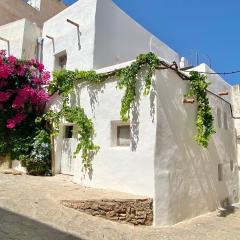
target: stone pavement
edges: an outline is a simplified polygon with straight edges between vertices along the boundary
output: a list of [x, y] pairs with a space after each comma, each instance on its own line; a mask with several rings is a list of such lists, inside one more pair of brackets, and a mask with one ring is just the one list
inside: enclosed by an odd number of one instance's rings
[[96, 189], [85, 188], [75, 184], [71, 183], [69, 177], [59, 175], [55, 177], [38, 177], [5, 175], [0, 173], [0, 240], [104, 240], [140, 240], [144, 239], [149, 240], [234, 240], [240, 240], [240, 211], [223, 218], [217, 217], [215, 212], [176, 225], [171, 227], [166, 227], [155, 229], [151, 227], [136, 227], [126, 224], [121, 224], [113, 222], [100, 218], [91, 216], [65, 207], [60, 204], [60, 200], [79, 200], [90, 199], [113, 198], [133, 198], [133, 195]]

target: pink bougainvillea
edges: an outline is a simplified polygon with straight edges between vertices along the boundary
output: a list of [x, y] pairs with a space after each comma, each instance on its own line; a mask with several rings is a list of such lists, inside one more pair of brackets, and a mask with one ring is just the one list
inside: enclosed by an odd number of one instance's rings
[[49, 98], [49, 96], [43, 86], [46, 85], [50, 78], [50, 73], [44, 70], [44, 65], [35, 60], [19, 60], [13, 56], [6, 57], [6, 52], [0, 50], [0, 117], [0, 125], [4, 120], [7, 128], [12, 129], [23, 122], [28, 116], [28, 114], [40, 114], [38, 109], [44, 109], [44, 107]]
[[10, 119], [7, 120], [7, 128], [11, 129], [14, 128], [15, 128], [15, 126], [23, 121], [26, 117], [26, 115], [22, 113], [17, 113], [15, 116]]

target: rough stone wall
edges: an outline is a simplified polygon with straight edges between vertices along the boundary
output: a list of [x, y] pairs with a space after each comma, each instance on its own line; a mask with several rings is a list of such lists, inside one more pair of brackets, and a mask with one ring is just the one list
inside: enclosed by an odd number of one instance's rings
[[144, 225], [148, 226], [152, 225], [153, 219], [153, 209], [152, 207], [153, 203], [153, 199], [141, 199], [131, 200], [126, 199], [122, 200], [102, 200], [80, 201], [65, 200], [61, 202], [64, 206], [78, 210], [82, 212], [87, 213], [94, 216], [103, 217], [110, 220], [120, 222], [125, 222], [130, 223], [136, 225]]
[[6, 157], [0, 156], [0, 170], [2, 170], [9, 169], [11, 166], [11, 161], [9, 157]]

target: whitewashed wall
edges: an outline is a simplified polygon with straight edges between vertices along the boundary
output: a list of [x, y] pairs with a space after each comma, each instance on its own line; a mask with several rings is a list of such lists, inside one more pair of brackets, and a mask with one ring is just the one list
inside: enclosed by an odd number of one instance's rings
[[[167, 70], [157, 71], [154, 83], [154, 90], [149, 97], [143, 97], [134, 114], [135, 139], [138, 139], [137, 146], [133, 151], [129, 148], [111, 147], [111, 121], [120, 119], [119, 113], [121, 100], [123, 92], [116, 89], [117, 79], [112, 79], [100, 87], [81, 86], [72, 98], [72, 105], [81, 105], [89, 116], [93, 118], [97, 135], [95, 141], [101, 148], [93, 163], [94, 175], [84, 177], [81, 171], [81, 160], [75, 158], [74, 175], [74, 180], [87, 186], [107, 188], [144, 195], [154, 198], [154, 222], [155, 226], [172, 224], [216, 209], [220, 205], [220, 201], [228, 197], [233, 202], [238, 200], [238, 180], [237, 159], [233, 120], [231, 118], [229, 106], [220, 99], [209, 95], [214, 115], [215, 117], [217, 108], [221, 109], [222, 115], [226, 111], [228, 120], [228, 129], [219, 128], [215, 122], [217, 132], [211, 140], [208, 149], [204, 149], [196, 144], [193, 138], [196, 132], [196, 104], [182, 104], [183, 98], [189, 87], [189, 83], [180, 79], [174, 72]], [[83, 69], [98, 68], [134, 58], [140, 53], [152, 50], [169, 61], [178, 60], [178, 55], [165, 45], [150, 35], [122, 12], [110, 0], [94, 1], [81, 0], [47, 22], [44, 26], [44, 35], [54, 36], [56, 53], [66, 50], [68, 56], [67, 69]], [[208, 78], [213, 84], [208, 88], [215, 93], [228, 89], [230, 95], [224, 98], [231, 101], [231, 87], [218, 76], [212, 76]], [[44, 63], [49, 70], [54, 70], [54, 56], [51, 40], [45, 38], [44, 51]], [[61, 159], [62, 133], [59, 134], [56, 146], [56, 171], [61, 171]], [[66, 22], [67, 17], [80, 24], [82, 50], [78, 51], [76, 31], [75, 27]], [[218, 181], [218, 163], [223, 163], [223, 181]], [[213, 71], [205, 65], [199, 65], [198, 71]], [[120, 66], [113, 66], [101, 71], [107, 71], [127, 65], [122, 63]], [[62, 102], [58, 100], [51, 105], [57, 109]], [[234, 161], [234, 171], [230, 172], [230, 160]]]
[[[171, 62], [174, 61], [179, 62], [179, 55], [162, 42], [155, 37], [138, 24], [120, 9], [110, 0], [80, 0], [57, 15], [46, 22], [43, 29], [44, 45], [44, 56], [43, 60], [46, 67], [50, 71], [54, 70], [54, 56], [66, 50], [67, 56], [67, 69], [98, 69], [135, 59], [141, 53], [152, 51], [161, 57]], [[81, 50], [78, 49], [78, 43], [77, 28], [65, 20], [70, 19], [79, 25]], [[53, 50], [53, 41], [45, 36], [48, 35], [54, 38], [55, 52]]]
[[[217, 97], [209, 95], [213, 113], [216, 133], [210, 141], [208, 149], [204, 149], [195, 142], [194, 137], [196, 131], [195, 127], [197, 104], [183, 104], [183, 97], [189, 88], [189, 82], [181, 80], [173, 71], [167, 70], [157, 71], [150, 97], [141, 97], [138, 108], [134, 110], [134, 117], [131, 123], [135, 133], [134, 140], [138, 139], [137, 146], [133, 151], [129, 148], [111, 147], [111, 121], [120, 119], [119, 113], [121, 100], [123, 92], [115, 89], [117, 79], [113, 79], [98, 87], [81, 86], [72, 97], [72, 104], [82, 105], [88, 116], [93, 119], [96, 132], [95, 142], [100, 145], [101, 149], [93, 162], [93, 175], [89, 177], [81, 172], [81, 158], [74, 159], [74, 181], [87, 186], [112, 189], [152, 197], [154, 201], [154, 226], [169, 225], [214, 210], [220, 206], [220, 201], [229, 198], [231, 202], [238, 202], [238, 165], [234, 123], [230, 113], [229, 105]], [[217, 120], [217, 108], [228, 115], [228, 129], [218, 127]], [[60, 172], [61, 147], [62, 137], [61, 133], [57, 140], [56, 149], [56, 165]], [[223, 163], [223, 181], [218, 181], [218, 163]], [[223, 80], [218, 77], [213, 77], [217, 87], [217, 82], [224, 84]], [[59, 108], [61, 101], [53, 102], [52, 108]], [[110, 67], [102, 71], [109, 71], [127, 64]], [[232, 159], [234, 167], [232, 172], [229, 165]], [[139, 129], [135, 126], [139, 121]], [[230, 85], [227, 90], [231, 91]], [[221, 117], [223, 123], [223, 113]]]
[[[19, 58], [21, 58], [22, 54], [23, 36], [24, 34], [25, 20], [23, 19], [12, 23], [1, 26], [0, 27], [0, 37], [1, 37], [8, 40], [10, 43], [10, 53]], [[1, 40], [0, 41], [0, 49], [7, 50], [8, 50], [8, 46], [6, 42]]]
[[[45, 23], [43, 29], [44, 44], [43, 57], [43, 61], [46, 68], [50, 71], [54, 71], [54, 55], [63, 52], [61, 51], [66, 51], [67, 55], [67, 69], [92, 69], [93, 67], [94, 38], [95, 26], [96, 0], [81, 0], [72, 5], [57, 15], [46, 22]], [[81, 25], [79, 29], [81, 34], [80, 38], [81, 50], [78, 49], [78, 34], [76, 26], [73, 25], [67, 22], [67, 18]], [[51, 39], [46, 38], [46, 34], [54, 38], [55, 52], [53, 50], [53, 43]]]
[[36, 59], [37, 57], [37, 40], [41, 35], [41, 29], [34, 24], [27, 20], [26, 19], [25, 25], [23, 41], [22, 58], [27, 59]]
[[[155, 107], [153, 98], [143, 97], [139, 98], [139, 102], [133, 112], [133, 117], [131, 121], [132, 127], [131, 147], [117, 147], [112, 145], [112, 136], [111, 121], [115, 121], [120, 120], [120, 112], [121, 100], [123, 95], [123, 91], [116, 88], [117, 80], [113, 79], [108, 81], [104, 84], [97, 87], [84, 86], [78, 89], [71, 99], [72, 105], [81, 105], [84, 109], [87, 115], [93, 119], [94, 125], [96, 132], [96, 136], [94, 140], [101, 148], [93, 162], [93, 174], [90, 178], [87, 174], [85, 177], [82, 171], [81, 158], [74, 159], [74, 181], [87, 186], [112, 189], [152, 197], [154, 196], [154, 155], [156, 128], [155, 120]], [[61, 132], [56, 142], [56, 170], [61, 172], [61, 162], [62, 142], [63, 140]], [[57, 110], [61, 105], [61, 101], [57, 96], [50, 105], [51, 108]], [[139, 82], [138, 90], [140, 89], [142, 82]], [[113, 70], [113, 67], [107, 70]]]
[[[15, 56], [19, 58], [31, 59], [36, 57], [36, 52], [35, 52], [37, 44], [37, 39], [41, 34], [41, 32], [39, 28], [34, 24], [25, 19], [22, 19], [2, 26], [0, 26], [0, 37], [1, 37], [8, 40], [10, 44], [10, 54]], [[7, 50], [8, 48], [7, 43], [4, 41], [0, 40], [0, 49], [2, 49]]]
[[152, 51], [169, 62], [175, 61], [179, 64], [179, 55], [136, 22], [119, 8], [118, 6], [114, 4], [112, 0], [101, 0], [97, 2], [96, 16], [95, 23], [95, 36], [94, 59], [94, 68], [97, 69], [125, 62], [136, 58], [140, 53], [144, 53]]
[[[233, 100], [234, 106], [233, 108], [234, 112], [234, 117], [236, 117], [235, 121], [235, 128], [236, 141], [237, 149], [238, 161], [238, 165], [240, 165], [240, 85], [237, 85], [233, 86]], [[239, 180], [240, 182], [240, 179]], [[240, 184], [239, 185], [240, 187]]]
[[45, 21], [55, 15], [61, 11], [66, 8], [66, 6], [62, 1], [54, 0], [38, 0], [39, 2], [38, 7], [41, 2], [40, 9], [38, 9], [38, 10], [26, 3], [28, 1], [26, 0], [1, 0], [0, 3], [0, 25], [4, 25], [23, 18], [27, 18], [30, 21], [35, 23], [41, 28], [42, 28], [44, 21]]
[[[238, 170], [235, 133], [234, 124], [230, 111], [229, 105], [225, 103], [220, 99], [209, 94], [210, 101], [215, 119], [215, 125], [216, 133], [210, 141], [208, 149], [204, 149], [195, 143], [193, 139], [196, 132], [196, 127], [195, 127], [197, 104], [182, 104], [183, 98], [189, 87], [189, 83], [180, 79], [173, 71], [157, 71], [157, 84], [156, 88], [157, 96], [157, 128], [155, 154], [155, 209], [154, 213], [155, 225], [166, 225], [171, 224], [214, 210], [220, 205], [220, 201], [228, 197], [233, 202], [238, 202]], [[217, 124], [217, 107], [227, 114], [229, 129], [219, 128]], [[214, 81], [211, 87], [211, 91], [218, 92], [219, 86], [223, 85], [230, 93], [232, 88], [216, 75]], [[218, 182], [218, 163], [223, 163], [223, 182]], [[230, 160], [234, 161], [234, 172], [230, 171]], [[212, 77], [208, 78], [211, 82]], [[201, 72], [202, 66], [199, 69]]]

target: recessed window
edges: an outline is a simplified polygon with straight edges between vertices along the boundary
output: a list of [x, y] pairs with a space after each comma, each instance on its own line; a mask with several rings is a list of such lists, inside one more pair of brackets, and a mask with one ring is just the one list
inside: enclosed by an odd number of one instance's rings
[[228, 127], [228, 119], [227, 112], [224, 112], [224, 127], [227, 131]]
[[65, 138], [72, 138], [73, 136], [73, 126], [65, 126], [64, 137]]
[[130, 126], [128, 125], [124, 126], [117, 126], [117, 146], [130, 146]]
[[218, 108], [217, 111], [217, 115], [218, 127], [221, 128], [222, 126], [222, 116], [221, 109]]
[[222, 181], [223, 179], [223, 165], [222, 164], [218, 164], [218, 181]]
[[230, 160], [230, 169], [232, 173], [234, 169], [234, 165], [233, 160]]
[[67, 60], [67, 56], [66, 51], [60, 53], [56, 55], [55, 56], [55, 69], [57, 70], [66, 69]]
[[117, 120], [115, 121], [111, 121], [111, 146], [114, 147], [118, 146], [125, 147], [130, 146], [131, 142], [131, 129], [130, 124]]

